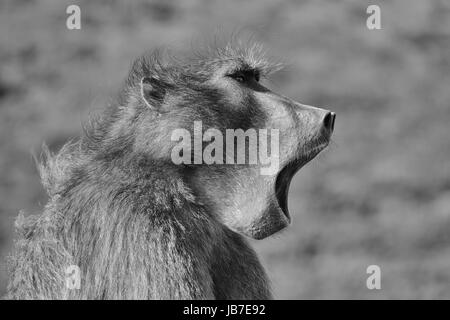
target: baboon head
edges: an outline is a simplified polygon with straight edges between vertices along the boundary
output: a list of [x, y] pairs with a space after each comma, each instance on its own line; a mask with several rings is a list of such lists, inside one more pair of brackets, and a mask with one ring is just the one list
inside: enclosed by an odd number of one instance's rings
[[228, 228], [256, 239], [262, 239], [286, 227], [291, 221], [287, 203], [289, 185], [294, 174], [328, 145], [334, 126], [335, 114], [326, 110], [305, 105], [271, 91], [260, 82], [260, 78], [264, 77], [279, 67], [267, 60], [258, 46], [247, 48], [227, 46], [184, 63], [179, 61], [165, 64], [155, 55], [141, 59], [136, 62], [130, 75], [127, 99], [128, 110], [124, 111], [130, 120], [127, 124], [132, 128], [135, 136], [133, 150], [145, 154], [174, 167], [193, 190], [197, 200], [209, 208], [214, 217]]

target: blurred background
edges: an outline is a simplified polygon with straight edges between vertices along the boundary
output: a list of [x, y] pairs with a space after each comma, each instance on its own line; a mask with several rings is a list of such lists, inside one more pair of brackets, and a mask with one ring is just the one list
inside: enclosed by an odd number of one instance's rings
[[[56, 152], [68, 138], [77, 137], [90, 111], [106, 104], [117, 91], [125, 77], [133, 59], [147, 50], [160, 46], [178, 46], [207, 37], [216, 30], [249, 31], [275, 55], [287, 63], [287, 68], [273, 77], [267, 86], [306, 104], [323, 106], [338, 113], [334, 139], [329, 149], [297, 174], [291, 187], [289, 205], [294, 224], [281, 234], [262, 241], [252, 241], [271, 277], [276, 298], [295, 299], [322, 299], [326, 298], [363, 299], [450, 298], [450, 3], [446, 1], [401, 0], [393, 1], [284, 1], [276, 0], [230, 1], [185, 0], [137, 1], [61, 1], [1, 0], [0, 8], [0, 295], [6, 291], [4, 260], [11, 247], [14, 237], [13, 222], [21, 209], [30, 214], [40, 213], [47, 200], [31, 156], [32, 152], [38, 153], [44, 140]], [[66, 7], [75, 3], [81, 7], [81, 30], [67, 30]], [[368, 4], [378, 4], [381, 9], [381, 30], [369, 30], [366, 26]], [[369, 290], [366, 286], [368, 265], [378, 265], [381, 269], [381, 290]]]

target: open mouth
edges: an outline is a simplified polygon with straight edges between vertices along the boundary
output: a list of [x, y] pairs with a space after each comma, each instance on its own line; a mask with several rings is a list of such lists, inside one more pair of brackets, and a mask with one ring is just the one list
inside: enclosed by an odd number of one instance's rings
[[300, 158], [288, 162], [278, 174], [276, 179], [275, 188], [275, 192], [279, 206], [290, 223], [290, 219], [291, 220], [288, 208], [288, 196], [290, 184], [292, 179], [297, 172], [306, 164], [310, 161], [326, 147], [329, 143], [324, 143], [313, 148], [308, 151], [305, 155]]

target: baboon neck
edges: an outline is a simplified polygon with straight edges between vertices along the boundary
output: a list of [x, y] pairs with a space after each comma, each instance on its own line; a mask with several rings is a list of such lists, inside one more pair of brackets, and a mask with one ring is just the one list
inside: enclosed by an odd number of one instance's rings
[[[95, 170], [87, 168], [78, 172], [79, 177], [74, 177], [79, 183], [75, 185], [67, 192], [62, 200], [63, 207], [61, 211], [65, 213], [64, 232], [68, 250], [84, 275], [83, 291], [79, 293], [82, 298], [102, 297], [106, 298], [143, 297], [152, 298], [154, 282], [163, 280], [152, 279], [149, 273], [156, 255], [162, 255], [162, 259], [169, 259], [165, 256], [166, 246], [170, 243], [175, 246], [188, 245], [198, 251], [205, 261], [205, 269], [219, 227], [207, 217], [207, 212], [198, 203], [180, 176], [171, 175], [160, 166], [153, 166], [151, 170], [142, 166], [130, 167], [126, 170], [122, 170], [117, 167], [100, 168], [97, 164]], [[204, 238], [207, 234], [207, 244], [197, 240]], [[135, 282], [140, 278], [140, 283]]]
[[71, 177], [67, 179], [61, 196], [69, 201], [78, 201], [83, 199], [90, 204], [105, 202], [112, 206], [125, 206], [133, 208], [139, 203], [146, 203], [149, 209], [153, 207], [158, 207], [158, 209], [177, 210], [187, 205], [196, 205], [196, 200], [191, 189], [179, 169], [174, 166], [163, 162], [145, 158], [139, 158], [126, 161], [118, 161], [113, 163], [97, 161], [86, 164], [71, 172]]

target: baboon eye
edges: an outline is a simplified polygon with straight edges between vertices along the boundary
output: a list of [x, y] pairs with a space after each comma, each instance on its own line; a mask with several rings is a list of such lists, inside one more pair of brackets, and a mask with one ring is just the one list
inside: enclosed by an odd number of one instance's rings
[[230, 75], [232, 78], [241, 83], [245, 83], [247, 80], [244, 74], [242, 73], [237, 73]]
[[232, 78], [237, 81], [241, 83], [246, 83], [251, 81], [252, 80], [256, 80], [254, 81], [259, 82], [260, 78], [260, 76], [258, 72], [253, 72], [250, 71], [246, 72], [238, 72], [228, 75]]
[[246, 78], [242, 75], [238, 75], [234, 78], [238, 81], [241, 82], [245, 82], [246, 80]]

